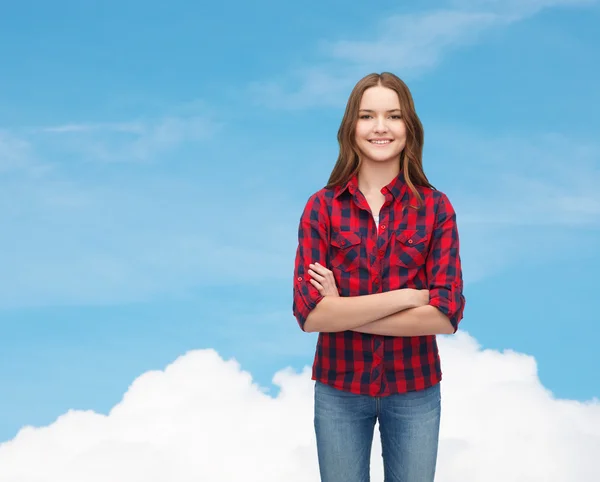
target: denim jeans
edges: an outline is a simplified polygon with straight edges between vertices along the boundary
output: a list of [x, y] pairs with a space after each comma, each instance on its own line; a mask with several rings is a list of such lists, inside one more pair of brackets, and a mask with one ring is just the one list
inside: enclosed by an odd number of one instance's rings
[[315, 385], [315, 406], [314, 420], [321, 482], [370, 482], [370, 460], [375, 422], [379, 421], [385, 482], [433, 482], [436, 466], [441, 407], [440, 383], [423, 390], [381, 397], [354, 394], [339, 390], [317, 381]]

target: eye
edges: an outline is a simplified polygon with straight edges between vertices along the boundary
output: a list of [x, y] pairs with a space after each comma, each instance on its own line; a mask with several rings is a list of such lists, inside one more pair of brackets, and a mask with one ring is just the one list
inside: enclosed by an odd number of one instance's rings
[[402, 118], [401, 115], [392, 115], [392, 117], [391, 115], [392, 119], [398, 120]]
[[361, 119], [367, 119], [371, 117], [371, 116], [367, 114], [364, 114], [358, 117]]

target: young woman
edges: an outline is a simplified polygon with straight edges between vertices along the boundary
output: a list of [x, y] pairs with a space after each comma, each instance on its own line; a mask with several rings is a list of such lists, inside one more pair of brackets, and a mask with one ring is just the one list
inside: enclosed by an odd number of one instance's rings
[[307, 332], [319, 332], [312, 377], [315, 382], [314, 417], [321, 482], [369, 482], [370, 458], [375, 422], [379, 422], [386, 482], [430, 482], [434, 480], [439, 435], [441, 369], [435, 335], [455, 333], [465, 305], [455, 212], [446, 195], [431, 186], [422, 168], [423, 129], [415, 110], [409, 88], [392, 73], [369, 74], [359, 81], [350, 95], [338, 134], [340, 153], [327, 186], [310, 197], [301, 216], [295, 266], [293, 310], [300, 327]]

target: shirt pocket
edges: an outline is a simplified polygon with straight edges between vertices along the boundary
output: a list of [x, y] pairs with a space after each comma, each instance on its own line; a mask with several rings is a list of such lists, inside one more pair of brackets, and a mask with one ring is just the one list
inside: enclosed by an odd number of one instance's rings
[[428, 245], [429, 235], [426, 230], [410, 229], [403, 230], [395, 234], [395, 243], [391, 258], [392, 265], [397, 266], [402, 266], [406, 268], [418, 268], [424, 265], [428, 254]]
[[331, 267], [343, 272], [350, 272], [359, 268], [360, 264], [361, 235], [353, 232], [337, 232], [332, 236], [331, 243]]

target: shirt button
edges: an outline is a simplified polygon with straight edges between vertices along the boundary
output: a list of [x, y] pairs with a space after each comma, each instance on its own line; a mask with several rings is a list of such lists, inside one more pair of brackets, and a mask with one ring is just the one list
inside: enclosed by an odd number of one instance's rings
[[383, 224], [380, 226], [381, 230], [385, 230], [386, 228], [386, 226], [387, 225]]
[[302, 281], [304, 279], [302, 277], [298, 277], [297, 279], [298, 281]]
[[383, 250], [379, 250], [378, 253], [380, 257], [383, 257], [385, 253], [385, 251]]
[[409, 244], [413, 244], [413, 240], [411, 239], [409, 239], [408, 242]]

